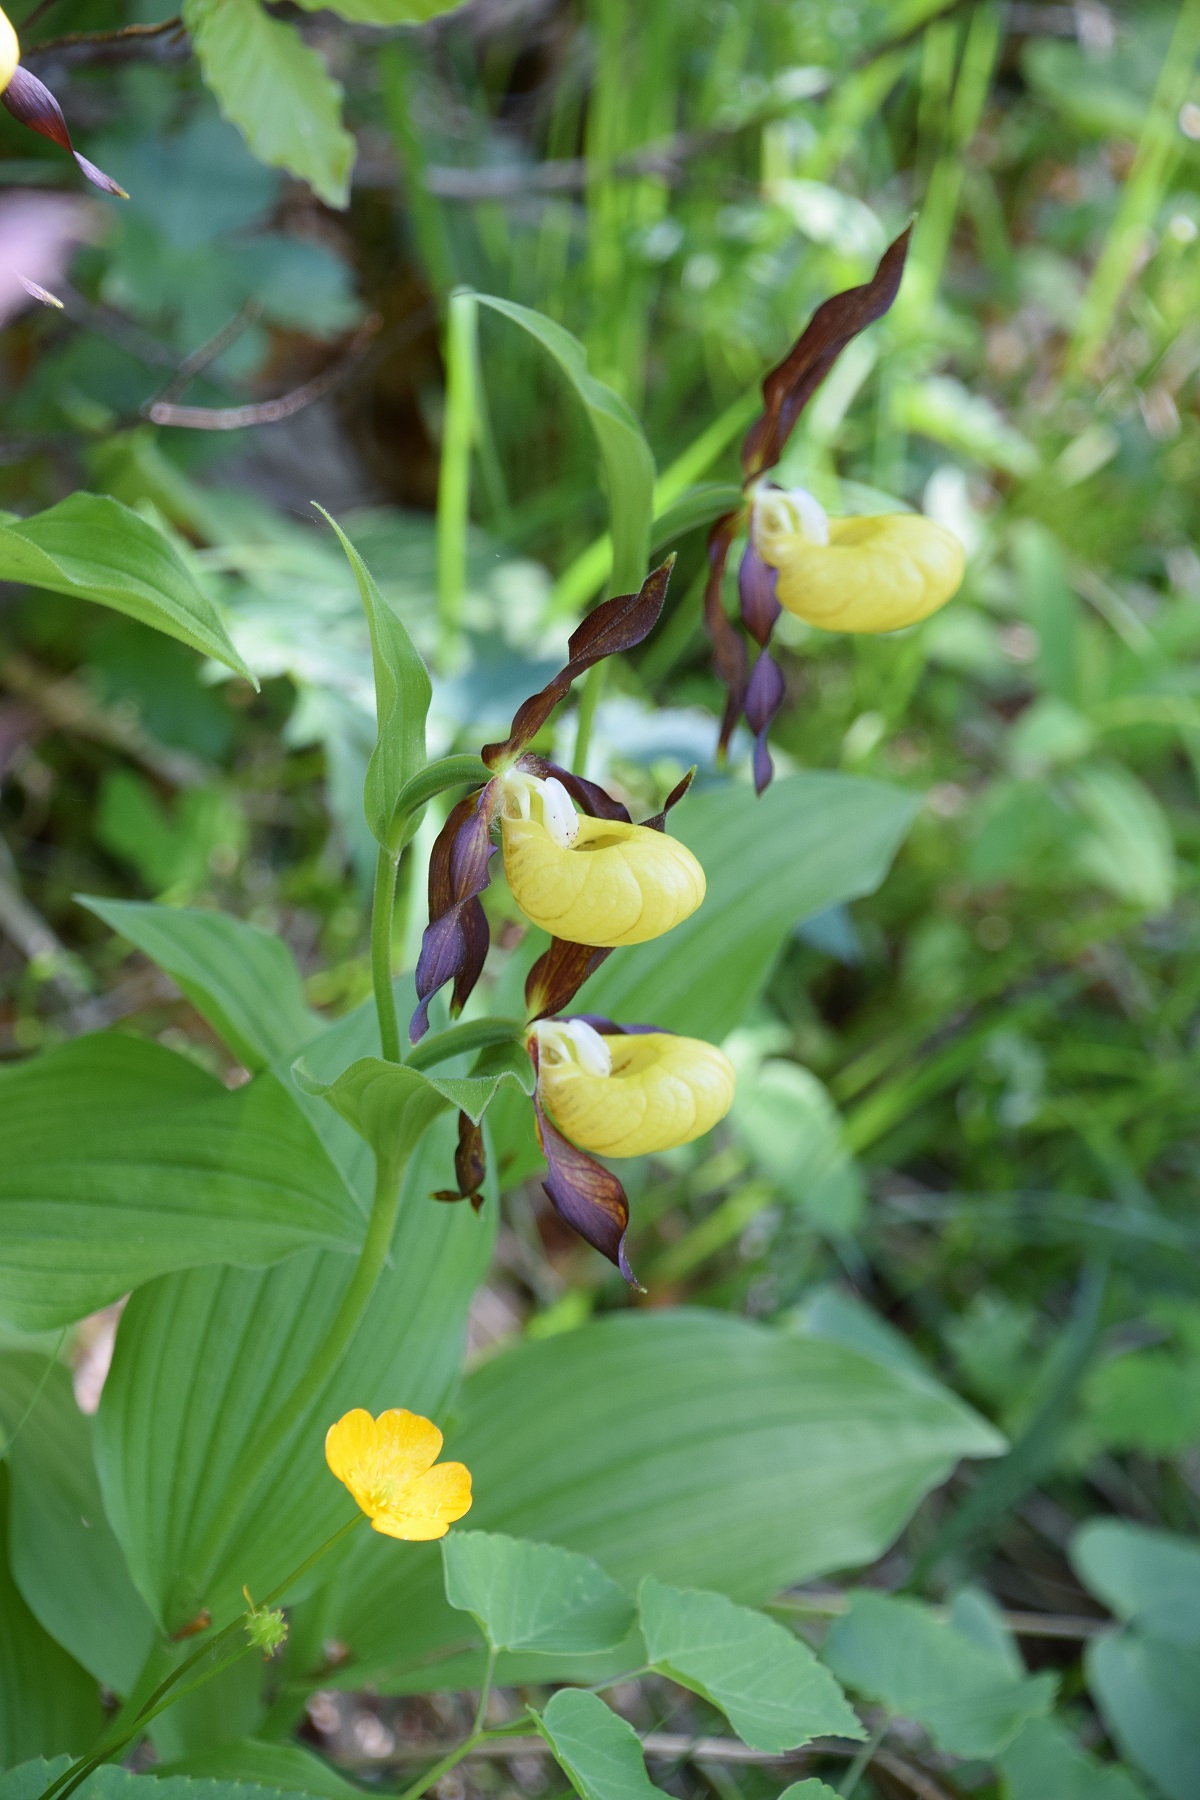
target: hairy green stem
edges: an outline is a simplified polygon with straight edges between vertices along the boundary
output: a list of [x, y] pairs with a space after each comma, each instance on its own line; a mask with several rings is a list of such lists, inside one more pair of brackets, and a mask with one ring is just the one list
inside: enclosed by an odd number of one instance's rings
[[371, 928], [371, 966], [373, 991], [378, 1018], [381, 1052], [385, 1060], [396, 1063], [401, 1061], [401, 1048], [392, 982], [392, 931], [399, 857], [381, 845], [378, 853]]
[[466, 589], [466, 544], [469, 521], [471, 452], [476, 433], [476, 363], [477, 299], [470, 290], [460, 290], [451, 295], [445, 338], [445, 355], [447, 376], [436, 524], [438, 608], [442, 665], [450, 663], [458, 644], [463, 599]]
[[861, 1747], [850, 1764], [837, 1792], [844, 1800], [849, 1800], [856, 1790], [861, 1778], [868, 1768], [886, 1733], [890, 1723], [889, 1719], [885, 1717], [870, 1737]]
[[377, 1152], [376, 1183], [371, 1213], [359, 1258], [326, 1337], [299, 1383], [238, 1467], [219, 1516], [213, 1522], [200, 1545], [196, 1558], [198, 1602], [212, 1577], [222, 1541], [236, 1524], [272, 1459], [302, 1421], [339, 1366], [362, 1321], [386, 1262], [396, 1224], [404, 1169], [415, 1145], [408, 1145], [405, 1155], [387, 1159]]

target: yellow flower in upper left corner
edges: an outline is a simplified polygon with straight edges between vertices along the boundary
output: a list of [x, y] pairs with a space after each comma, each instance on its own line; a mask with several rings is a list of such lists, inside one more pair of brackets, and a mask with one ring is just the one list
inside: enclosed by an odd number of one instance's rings
[[5, 13], [0, 8], [0, 92], [7, 88], [19, 63], [20, 55], [18, 40], [14, 28]]
[[326, 1461], [333, 1474], [346, 1486], [377, 1532], [401, 1539], [421, 1542], [444, 1537], [451, 1523], [465, 1515], [472, 1503], [470, 1472], [461, 1463], [436, 1463], [444, 1442], [441, 1431], [428, 1419], [403, 1409], [387, 1410], [376, 1419], [359, 1407], [348, 1412], [329, 1429], [325, 1442]]

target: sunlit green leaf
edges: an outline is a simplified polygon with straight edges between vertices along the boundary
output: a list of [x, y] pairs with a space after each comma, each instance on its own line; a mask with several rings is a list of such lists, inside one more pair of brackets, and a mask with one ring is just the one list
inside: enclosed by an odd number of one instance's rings
[[648, 1800], [659, 1792], [648, 1778], [637, 1733], [597, 1695], [569, 1687], [556, 1693], [536, 1723], [582, 1800]]

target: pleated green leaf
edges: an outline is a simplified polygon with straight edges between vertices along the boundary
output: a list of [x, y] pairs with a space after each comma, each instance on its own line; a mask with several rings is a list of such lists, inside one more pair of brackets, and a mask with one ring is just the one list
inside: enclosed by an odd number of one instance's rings
[[646, 1020], [669, 1030], [719, 1041], [741, 1021], [762, 989], [784, 941], [796, 924], [833, 904], [871, 892], [880, 884], [919, 806], [917, 795], [880, 783], [820, 771], [780, 778], [757, 801], [749, 788], [731, 785], [689, 797], [671, 816], [669, 830], [691, 848], [706, 869], [707, 895], [697, 912], [665, 936], [613, 955], [583, 988], [577, 1007], [628, 1023]]
[[298, 970], [286, 944], [280, 938], [222, 912], [79, 895], [80, 902], [167, 972], [239, 1060], [250, 1070], [264, 1070], [278, 1057], [290, 1058], [324, 1029], [324, 1022], [306, 1004]]
[[27, 1328], [47, 1328], [82, 1316], [162, 1273], [223, 1260], [261, 1266], [315, 1245], [358, 1246], [362, 1221], [354, 1199], [294, 1101], [270, 1073], [232, 1092], [187, 1059], [153, 1043], [114, 1033], [82, 1038], [0, 1072], [0, 1314]]

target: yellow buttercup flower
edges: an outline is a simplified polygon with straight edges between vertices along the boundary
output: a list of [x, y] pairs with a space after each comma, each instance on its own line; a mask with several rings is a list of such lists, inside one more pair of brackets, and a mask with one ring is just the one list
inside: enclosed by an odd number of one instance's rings
[[384, 1411], [376, 1420], [367, 1410], [356, 1407], [330, 1427], [325, 1440], [326, 1461], [333, 1474], [344, 1483], [377, 1532], [409, 1541], [425, 1541], [444, 1537], [451, 1523], [465, 1515], [472, 1503], [470, 1473], [464, 1465], [452, 1462], [435, 1465], [443, 1444], [443, 1434], [430, 1420], [401, 1408]]
[[761, 487], [755, 496], [750, 537], [760, 557], [777, 571], [775, 594], [782, 608], [825, 630], [854, 633], [882, 633], [919, 622], [947, 602], [960, 587], [966, 563], [962, 546], [950, 532], [920, 514], [900, 513], [869, 517], [828, 518], [815, 498], [803, 490], [784, 490]]
[[503, 778], [504, 800], [501, 823], [505, 870], [514, 899], [527, 918], [559, 939], [600, 948], [640, 944], [668, 932], [696, 910], [705, 896], [705, 874], [693, 854], [677, 840], [653, 828], [578, 814], [562, 784], [554, 776], [544, 780], [515, 769]]
[[579, 1148], [611, 1157], [631, 1157], [683, 1145], [704, 1134], [728, 1112], [734, 1096], [735, 1071], [727, 1056], [708, 1042], [661, 1032], [602, 1035], [582, 1019], [542, 1022], [537, 1027], [540, 1100], [560, 1132]]
[[0, 92], [7, 88], [20, 61], [20, 51], [16, 33], [6, 14], [0, 8]]

